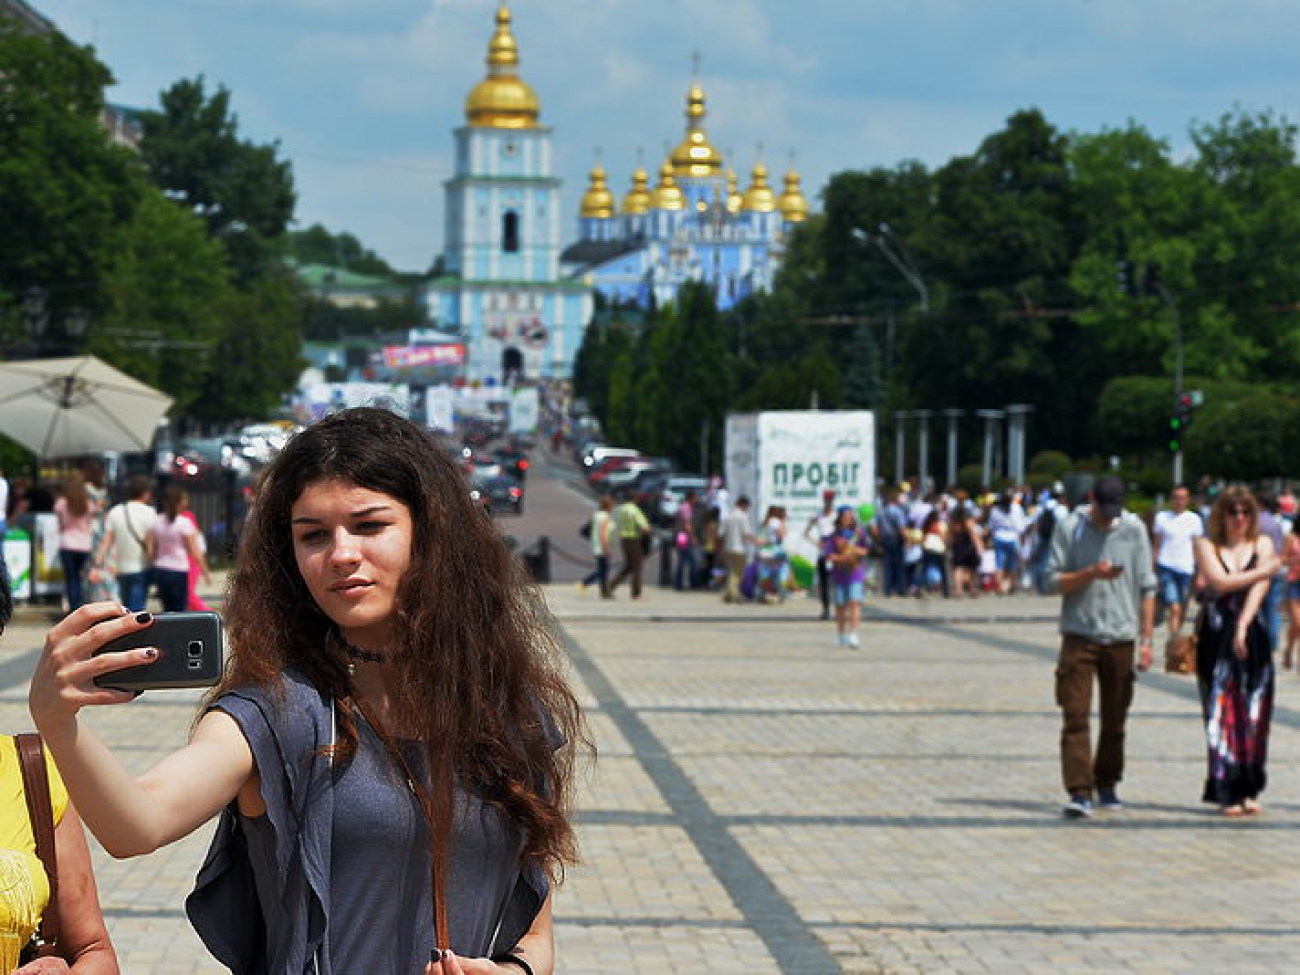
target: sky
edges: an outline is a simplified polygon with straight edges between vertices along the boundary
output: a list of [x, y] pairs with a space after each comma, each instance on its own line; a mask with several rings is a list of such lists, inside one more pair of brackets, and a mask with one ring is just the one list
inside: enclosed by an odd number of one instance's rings
[[[918, 160], [932, 168], [973, 152], [1017, 110], [1036, 106], [1061, 131], [1094, 133], [1136, 122], [1167, 143], [1177, 159], [1190, 153], [1189, 127], [1239, 109], [1300, 119], [1300, 9], [1294, 0], [547, 0], [511, 0], [522, 77], [541, 98], [541, 123], [552, 128], [554, 174], [563, 179], [562, 204], [571, 217], [564, 243], [577, 236], [577, 205], [598, 158], [620, 199], [639, 161], [652, 173], [684, 135], [686, 94], [697, 70], [707, 98], [706, 132], [745, 184], [760, 157], [777, 185], [792, 161], [814, 210], [827, 180], [836, 173]], [[229, 89], [242, 138], [261, 144], [276, 142], [293, 167], [298, 194], [297, 227], [321, 223], [334, 233], [349, 232], [399, 270], [425, 271], [443, 248], [443, 181], [450, 177], [454, 128], [464, 123], [464, 96], [482, 78], [498, 0], [28, 0], [75, 42], [91, 45], [117, 78], [107, 97], [117, 104], [149, 109], [175, 80], [198, 77]]]

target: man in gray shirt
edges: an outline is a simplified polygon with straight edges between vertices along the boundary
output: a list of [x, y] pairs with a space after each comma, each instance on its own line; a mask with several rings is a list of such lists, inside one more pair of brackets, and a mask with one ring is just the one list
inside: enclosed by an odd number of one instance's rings
[[[1124, 510], [1125, 488], [1118, 476], [1099, 477], [1089, 496], [1090, 503], [1058, 521], [1053, 534], [1045, 578], [1047, 591], [1063, 595], [1060, 623], [1062, 642], [1056, 673], [1056, 699], [1064, 714], [1060, 749], [1063, 781], [1069, 798], [1062, 810], [1066, 818], [1084, 818], [1092, 815], [1094, 790], [1102, 809], [1122, 808], [1116, 789], [1123, 773], [1125, 722], [1134, 691], [1134, 644], [1140, 634], [1139, 670], [1151, 667], [1156, 581], [1147, 529], [1137, 516]], [[1093, 680], [1099, 689], [1100, 730], [1094, 760], [1089, 723]]]

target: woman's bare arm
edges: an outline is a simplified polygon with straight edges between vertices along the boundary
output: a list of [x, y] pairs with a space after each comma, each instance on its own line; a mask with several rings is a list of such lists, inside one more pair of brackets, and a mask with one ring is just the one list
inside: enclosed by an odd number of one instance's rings
[[148, 853], [186, 835], [215, 816], [254, 775], [252, 753], [236, 722], [222, 711], [211, 711], [200, 720], [190, 742], [138, 777], [132, 777], [109, 748], [77, 719], [79, 710], [86, 706], [127, 703], [132, 694], [99, 687], [93, 677], [153, 659], [148, 648], [92, 656], [94, 651], [112, 639], [147, 627], [149, 614], [118, 615], [119, 608], [107, 602], [84, 606], [52, 628], [32, 679], [28, 707], [84, 821], [112, 856], [127, 857]]

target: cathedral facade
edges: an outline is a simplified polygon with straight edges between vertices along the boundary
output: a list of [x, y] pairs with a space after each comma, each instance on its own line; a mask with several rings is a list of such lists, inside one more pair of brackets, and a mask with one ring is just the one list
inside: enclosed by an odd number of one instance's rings
[[609, 188], [607, 174], [599, 164], [591, 172], [579, 215], [579, 239], [561, 254], [561, 270], [587, 281], [610, 301], [647, 307], [670, 302], [680, 287], [691, 280], [711, 284], [719, 307], [726, 309], [752, 293], [769, 289], [784, 252], [784, 240], [793, 227], [807, 218], [809, 208], [800, 188], [800, 176], [792, 169], [786, 173], [780, 194], [770, 185], [767, 167], [760, 161], [751, 170], [749, 183], [742, 192], [736, 175], [710, 141], [705, 130], [705, 92], [697, 80], [688, 91], [685, 137], [663, 162], [653, 187], [646, 169], [639, 167], [632, 173], [630, 189], [618, 204]]
[[552, 172], [551, 129], [540, 124], [540, 102], [534, 90], [519, 76], [519, 54], [508, 4], [502, 0], [487, 55], [488, 75], [471, 90], [465, 102], [465, 124], [455, 130], [454, 175], [445, 182], [445, 245], [442, 275], [429, 282], [426, 301], [435, 327], [465, 345], [464, 379], [489, 384], [509, 384], [519, 379], [568, 379], [598, 292], [611, 302], [648, 307], [669, 303], [683, 284], [699, 280], [713, 286], [719, 307], [726, 309], [750, 294], [770, 288], [790, 230], [809, 215], [797, 172], [787, 171], [781, 192], [770, 185], [766, 165], [755, 163], [745, 189], [705, 134], [705, 92], [697, 80], [688, 90], [685, 139], [665, 158], [654, 183], [644, 168], [638, 167], [621, 202], [616, 202], [601, 165], [593, 169], [579, 209], [577, 240], [561, 251], [562, 229], [573, 218], [560, 211], [560, 181]]
[[495, 32], [488, 46], [488, 75], [471, 90], [465, 102], [466, 124], [456, 129], [453, 175], [445, 184], [444, 274], [429, 283], [428, 305], [437, 329], [457, 336], [466, 348], [463, 378], [477, 382], [507, 384], [522, 378], [568, 378], [593, 308], [592, 288], [582, 281], [562, 275], [559, 265], [563, 215], [559, 200], [560, 180], [552, 174], [551, 129], [540, 124], [540, 103], [532, 88], [518, 76], [519, 55], [506, 3], [497, 10]]

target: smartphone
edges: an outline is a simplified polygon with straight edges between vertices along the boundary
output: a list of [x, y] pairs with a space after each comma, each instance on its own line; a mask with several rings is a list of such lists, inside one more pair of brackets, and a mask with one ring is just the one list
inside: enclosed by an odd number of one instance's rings
[[215, 685], [221, 677], [224, 664], [223, 630], [219, 615], [212, 612], [176, 612], [155, 615], [151, 626], [106, 643], [97, 653], [112, 652], [144, 647], [156, 647], [160, 655], [150, 663], [125, 668], [95, 677], [94, 682], [104, 688], [141, 692], [148, 690], [205, 687]]

